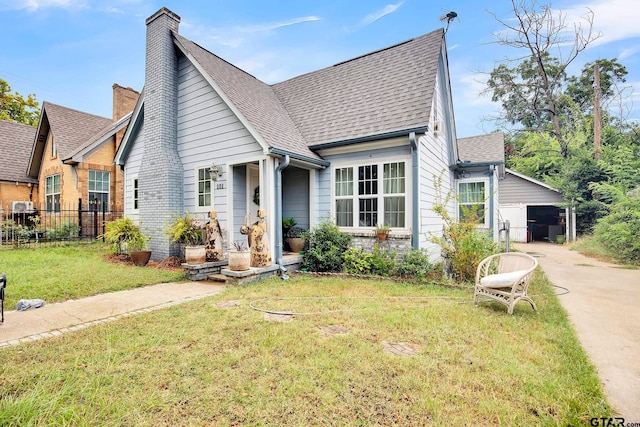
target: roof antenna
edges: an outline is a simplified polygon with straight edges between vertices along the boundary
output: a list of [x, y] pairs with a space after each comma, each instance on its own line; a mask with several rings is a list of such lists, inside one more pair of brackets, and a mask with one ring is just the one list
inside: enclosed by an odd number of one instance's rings
[[454, 20], [458, 18], [458, 14], [454, 11], [450, 11], [438, 19], [442, 22], [446, 22], [445, 34], [447, 33], [450, 23]]

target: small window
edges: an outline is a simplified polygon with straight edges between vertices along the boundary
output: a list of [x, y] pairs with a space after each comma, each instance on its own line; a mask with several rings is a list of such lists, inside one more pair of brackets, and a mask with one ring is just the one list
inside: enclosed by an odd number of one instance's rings
[[487, 199], [485, 192], [485, 182], [482, 181], [478, 182], [461, 182], [458, 187], [459, 195], [459, 218], [462, 220], [470, 220], [478, 223], [484, 225], [486, 221], [485, 206]]
[[56, 174], [45, 178], [45, 188], [46, 210], [48, 212], [60, 212], [60, 175]]
[[198, 190], [197, 203], [197, 207], [212, 207], [212, 187], [213, 189], [210, 167], [204, 168], [199, 168], [197, 174], [197, 186]]
[[109, 209], [110, 177], [110, 173], [105, 171], [89, 170], [89, 202], [93, 208], [101, 211]]
[[139, 207], [139, 195], [138, 182], [138, 178], [134, 178], [133, 181], [133, 191], [132, 195], [133, 199], [133, 209], [138, 211]]

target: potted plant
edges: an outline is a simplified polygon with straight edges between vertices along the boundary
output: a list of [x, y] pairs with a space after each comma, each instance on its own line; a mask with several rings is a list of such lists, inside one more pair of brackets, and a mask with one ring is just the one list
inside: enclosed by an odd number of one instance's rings
[[288, 217], [290, 218], [283, 218], [282, 221], [282, 234], [283, 244], [287, 244], [287, 239], [289, 231], [292, 227], [296, 226], [297, 223], [293, 217]]
[[382, 224], [377, 224], [375, 228], [377, 237], [377, 239], [381, 241], [386, 240], [391, 227], [390, 225]]
[[303, 250], [306, 243], [306, 231], [300, 227], [295, 227], [295, 226], [290, 229], [288, 233], [288, 237], [287, 241], [292, 252], [297, 253]]
[[176, 214], [175, 218], [166, 231], [167, 234], [170, 238], [172, 243], [179, 244], [184, 248], [184, 259], [187, 264], [203, 264], [206, 260], [206, 250], [204, 244], [202, 230], [187, 211], [184, 215]]
[[99, 237], [111, 244], [111, 251], [116, 254], [127, 253], [135, 265], [143, 266], [147, 264], [151, 256], [151, 251], [146, 250], [149, 237], [142, 232], [139, 226], [130, 217], [125, 217], [105, 223], [105, 233]]
[[228, 255], [228, 266], [230, 270], [235, 271], [242, 271], [250, 269], [250, 253], [247, 248], [244, 242], [240, 241], [231, 242], [234, 250], [230, 249]]

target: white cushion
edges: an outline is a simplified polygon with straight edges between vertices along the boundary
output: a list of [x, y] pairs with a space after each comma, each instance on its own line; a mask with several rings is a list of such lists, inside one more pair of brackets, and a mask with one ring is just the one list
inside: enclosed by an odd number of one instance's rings
[[514, 282], [522, 276], [527, 273], [527, 270], [519, 270], [516, 271], [505, 273], [489, 275], [483, 278], [481, 278], [480, 283], [481, 286], [491, 288], [496, 288], [509, 287], [513, 286]]

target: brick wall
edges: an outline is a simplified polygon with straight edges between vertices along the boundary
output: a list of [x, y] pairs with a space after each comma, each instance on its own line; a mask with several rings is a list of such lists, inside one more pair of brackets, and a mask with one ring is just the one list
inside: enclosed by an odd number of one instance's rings
[[178, 248], [171, 244], [165, 232], [166, 225], [175, 213], [183, 211], [183, 169], [177, 150], [177, 57], [171, 33], [177, 30], [181, 18], [164, 7], [147, 19], [145, 75], [144, 148], [139, 176], [140, 224], [144, 232], [151, 237], [149, 246], [152, 251], [154, 260], [160, 260], [171, 255], [177, 255]]

